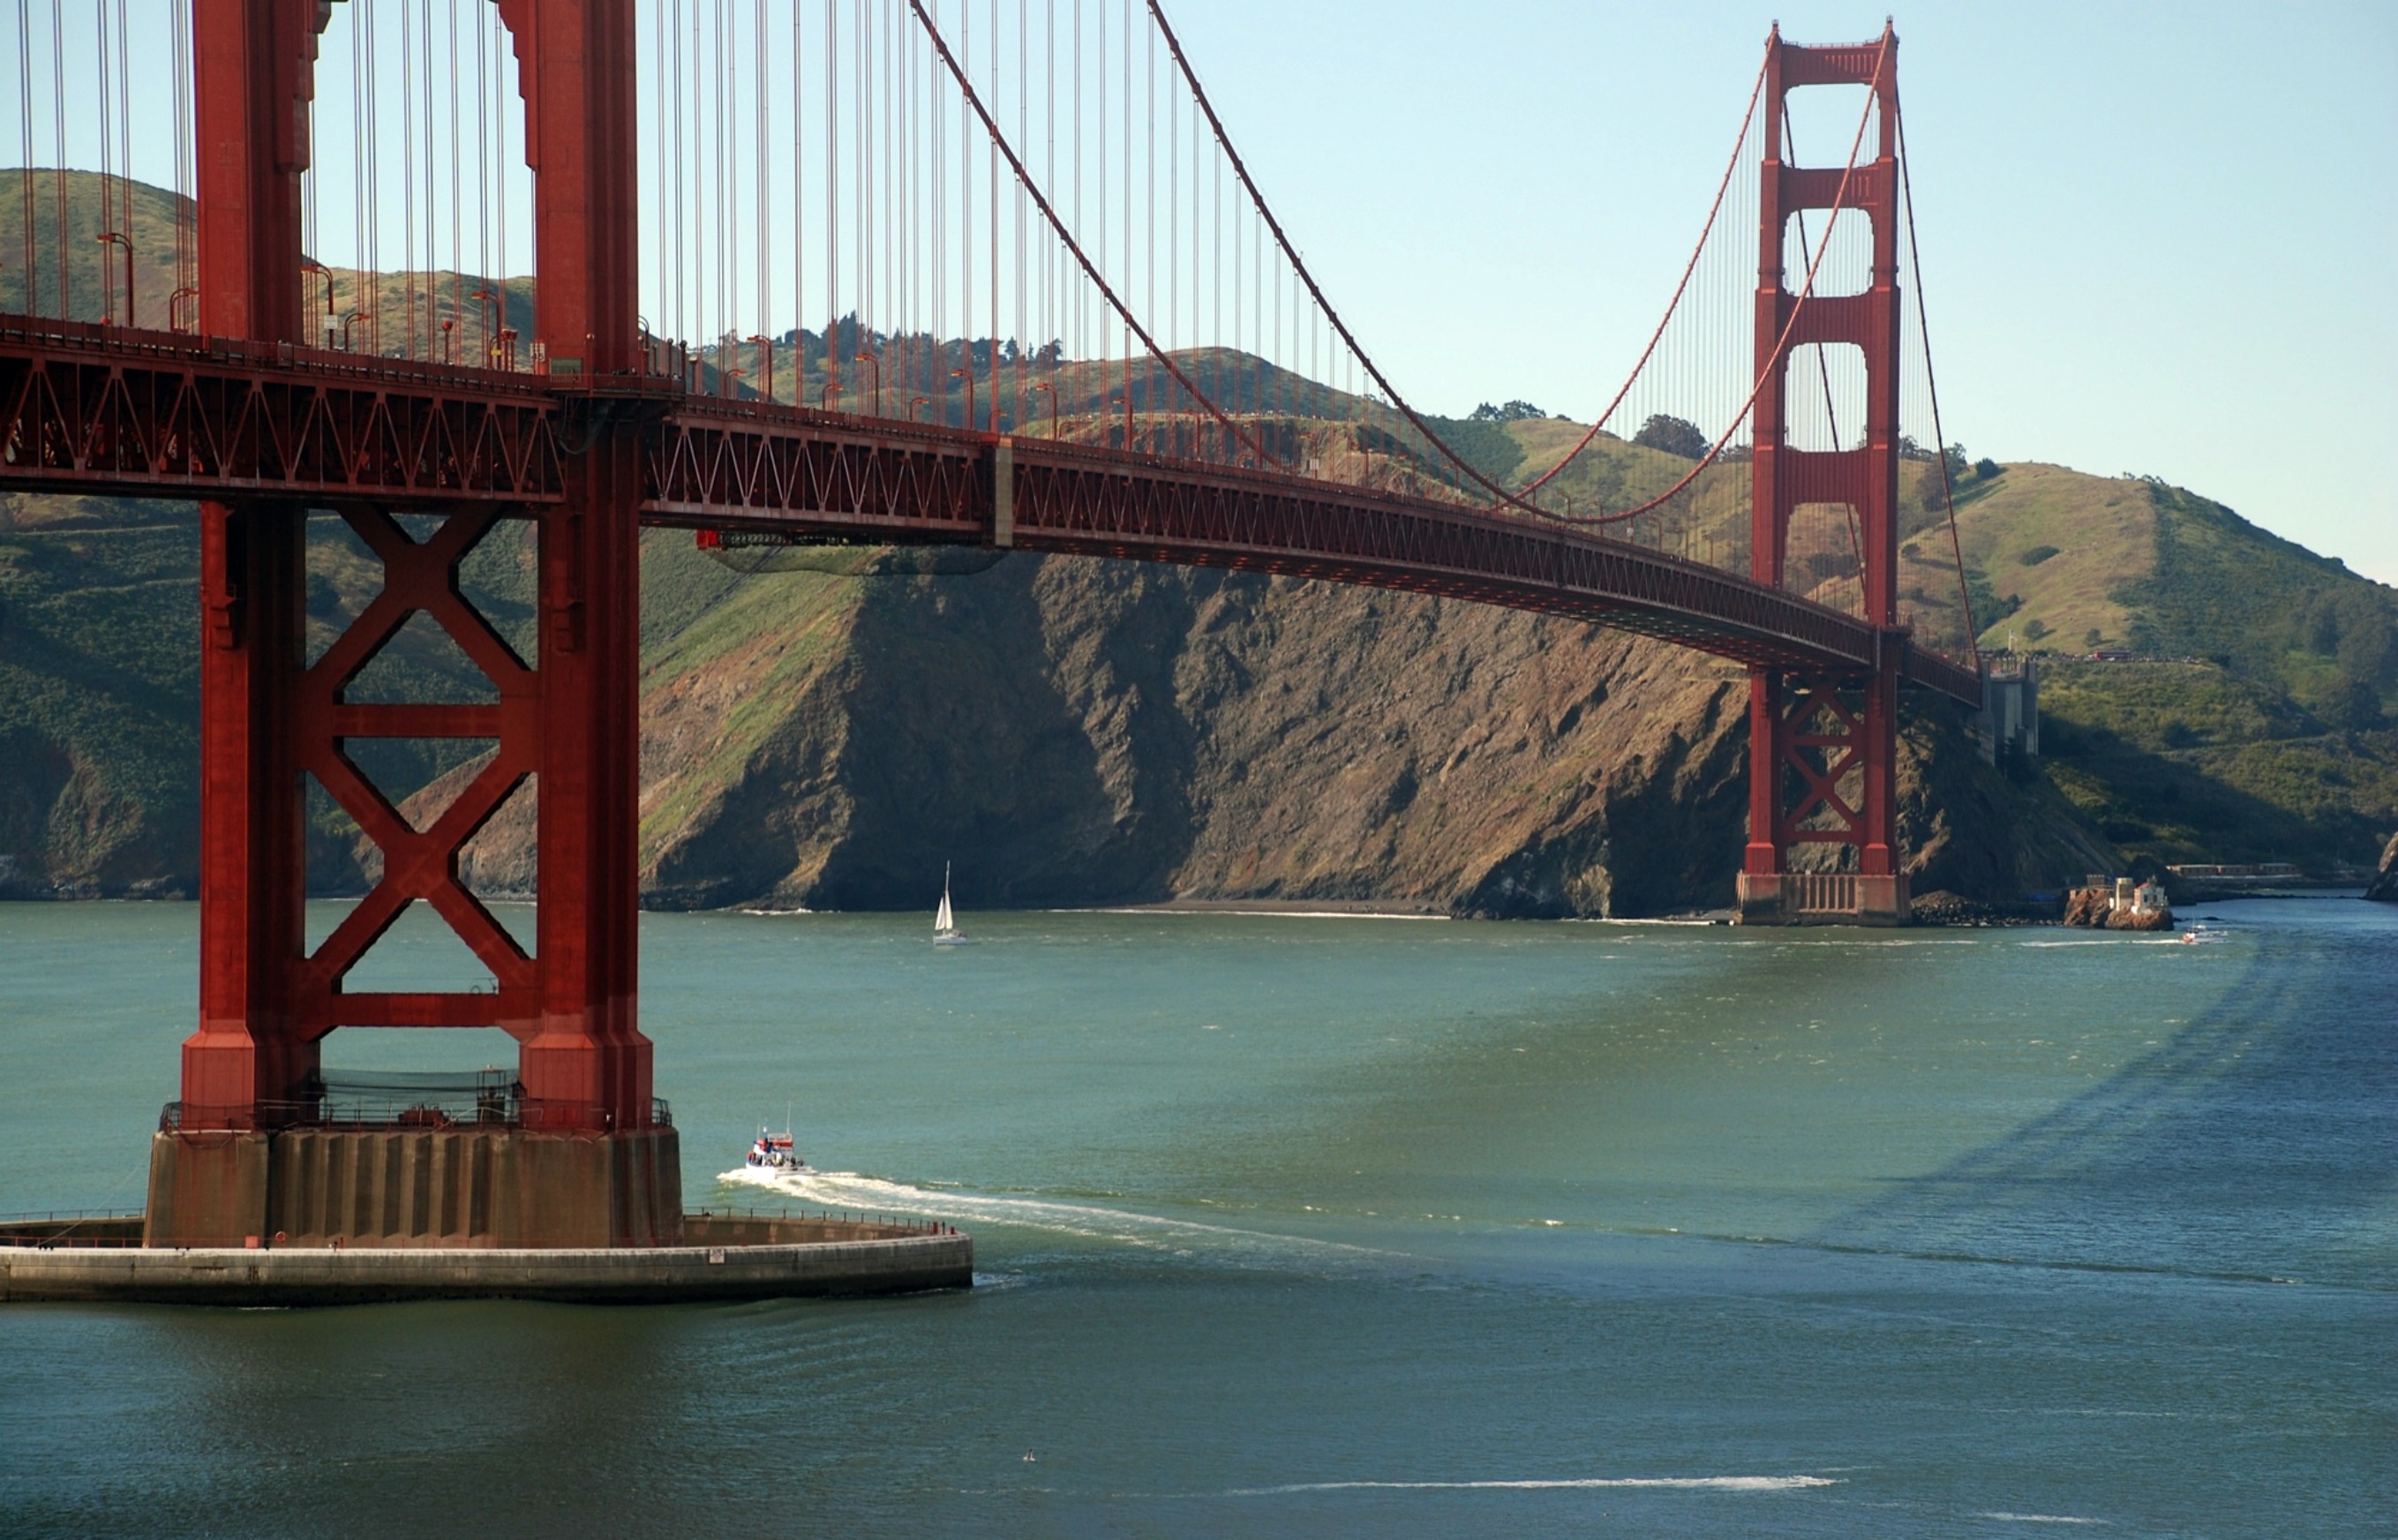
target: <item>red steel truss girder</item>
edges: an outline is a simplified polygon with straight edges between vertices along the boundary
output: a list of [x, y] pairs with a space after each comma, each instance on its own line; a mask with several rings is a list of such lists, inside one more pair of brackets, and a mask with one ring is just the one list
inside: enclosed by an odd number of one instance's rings
[[759, 520], [725, 516], [749, 513], [789, 522], [784, 516], [805, 515], [837, 533], [887, 532], [895, 538], [923, 540], [948, 536], [969, 544], [988, 540], [990, 516], [990, 440], [983, 436], [788, 409], [724, 407], [691, 400], [642, 434], [642, 494], [645, 518], [676, 523], [710, 522], [754, 527]]
[[66, 322], [0, 317], [0, 484], [18, 490], [162, 497], [292, 496], [328, 501], [369, 497], [380, 505], [555, 502], [562, 487], [555, 399], [535, 377], [396, 363], [276, 344], [236, 344]]
[[[1012, 544], [1024, 548], [1264, 571], [1474, 600], [1611, 624], [1743, 661], [1783, 667], [1871, 670], [1881, 657], [1874, 630], [1848, 615], [1704, 565], [1615, 540], [1393, 493], [1039, 439], [1010, 440]], [[992, 544], [997, 441], [987, 435], [784, 409], [691, 401], [644, 432], [645, 521], [923, 542]], [[1897, 631], [1883, 633], [1882, 649], [1903, 648], [1907, 677], [1961, 699], [1978, 698], [1972, 672], [1910, 648]]]
[[1738, 659], [1829, 668], [1867, 666], [1871, 633], [1832, 612], [1664, 554], [1620, 542], [1415, 498], [1208, 467], [1143, 465], [1137, 458], [1019, 443], [1015, 450], [1015, 541], [1028, 547], [1266, 571], [1460, 597], [1613, 624]]
[[[0, 318], [0, 487], [133, 496], [291, 496], [317, 504], [444, 510], [483, 503], [505, 510], [560, 501], [572, 392], [553, 392], [541, 377], [27, 318]], [[1034, 548], [1268, 571], [1476, 600], [1616, 625], [1740, 660], [1792, 667], [1871, 669], [1874, 632], [1853, 618], [1717, 570], [1617, 541], [1387, 493], [1038, 439], [1014, 441], [1017, 543]], [[991, 542], [994, 442], [988, 435], [839, 414], [690, 399], [653, 414], [640, 432], [644, 522], [776, 528], [908, 541]], [[1978, 680], [1963, 667], [1906, 646], [1905, 677], [1963, 701], [1978, 700]], [[1830, 492], [1857, 453], [1784, 453], [1792, 482]]]

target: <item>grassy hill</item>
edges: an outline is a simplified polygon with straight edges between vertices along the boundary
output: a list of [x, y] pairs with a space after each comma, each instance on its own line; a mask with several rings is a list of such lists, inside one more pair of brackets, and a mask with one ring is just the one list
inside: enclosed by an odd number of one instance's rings
[[[1066, 577], [1081, 566], [1015, 560], [988, 581], [864, 583], [728, 572], [671, 534], [645, 541], [645, 841], [657, 883], [695, 902], [766, 890], [858, 892], [868, 830], [905, 825], [855, 777], [865, 762], [897, 785], [913, 762], [879, 760], [897, 712], [920, 757], [957, 739], [1046, 722], [1018, 750], [1062, 777], [1024, 860], [1062, 840], [1125, 855], [1110, 884], [1164, 881], [1179, 818], [1189, 848], [1212, 849], [1206, 807], [1242, 804], [1238, 765], [1197, 768], [1268, 696], [1413, 690], [1419, 720], [1452, 722], [1499, 801], [1547, 786], [1502, 833], [1419, 786], [1418, 747], [1434, 781], [1474, 781], [1395, 719], [1369, 741], [1326, 736], [1287, 767], [1303, 781], [1388, 760], [1385, 794], [1417, 810], [1302, 880], [1365, 885], [1405, 870], [1422, 890], [1480, 891], [1541, 849], [1634, 847], [1630, 806], [1678, 776], [1718, 796], [1732, 725], [1718, 696], [1731, 676], [1705, 660], [1598, 648], [1582, 665], [1655, 682], [1583, 698], [1556, 672], [1557, 636], [1457, 608], [1215, 579]], [[1961, 649], [1971, 611], [1982, 647], [2043, 654], [2045, 750], [2012, 807], [1937, 765], [1946, 739], [1919, 711], [1910, 756], [1941, 794], [1909, 804], [1926, 849], [1971, 844], [1942, 802], [2049, 831], [1982, 864], [1978, 886], [2046, 885], [2081, 863], [2292, 858], [2326, 876], [2370, 865], [2398, 817], [2398, 595], [2165, 482], [2016, 464], [1959, 486], [1961, 590], [1932, 462], [1901, 466], [1901, 604], [1928, 644]], [[187, 892], [196, 846], [196, 539], [188, 510], [170, 504], [0, 498], [0, 892]], [[1176, 360], [1281, 457], [1315, 472], [1418, 491], [1446, 480], [1394, 412], [1225, 349], [1196, 349]], [[18, 249], [28, 212], [47, 242], [65, 187], [70, 314], [100, 317], [101, 198], [127, 189], [87, 173], [0, 173], [0, 259]], [[886, 408], [964, 421], [958, 343], [867, 334], [843, 322], [832, 338], [847, 404], [874, 387], [856, 353], [875, 355]], [[1700, 472], [1671, 511], [1614, 531], [1737, 568], [1745, 563], [1750, 467], [1734, 460]], [[1577, 514], [1623, 509], [1666, 492], [1692, 462], [1604, 434], [1551, 487]], [[1582, 425], [1530, 415], [1433, 423], [1485, 476], [1520, 485], [1581, 439]], [[1122, 363], [1060, 362], [1015, 429], [1121, 442]], [[357, 683], [367, 698], [475, 698], [478, 675], [422, 616]], [[314, 650], [372, 597], [375, 563], [330, 515], [312, 520], [309, 626]], [[1806, 508], [1792, 530], [1788, 586], [1829, 604], [1857, 605], [1857, 561], [1839, 510]], [[465, 585], [502, 629], [530, 646], [530, 549], [506, 528], [469, 561]], [[173, 278], [174, 198], [137, 183], [131, 190], [141, 321], [162, 324]], [[1635, 908], [1707, 888], [1707, 859], [1654, 853], [1633, 864], [1677, 874], [1650, 883], [1550, 872], [1543, 891], [1606, 893]], [[458, 772], [471, 745], [362, 744], [361, 766], [397, 801]], [[336, 308], [377, 317], [354, 341], [399, 351], [411, 302], [397, 276], [336, 273]], [[492, 326], [475, 277], [419, 277], [417, 336], [451, 318], [460, 353], [478, 353]], [[311, 882], [353, 888], [373, 866], [350, 822], [319, 792], [311, 804]], [[1193, 419], [1147, 410], [1172, 395], [1160, 367], [1134, 365], [1132, 434], [1147, 448], [1186, 448]], [[824, 334], [802, 331], [780, 340], [774, 394], [815, 402], [830, 384]], [[1017, 709], [947, 735], [928, 729], [965, 658], [981, 692]], [[1135, 754], [1125, 735], [1216, 669], [1232, 669], [1151, 748]], [[478, 857], [499, 887], [519, 878], [506, 829], [529, 815], [511, 803]], [[745, 393], [764, 382], [761, 348], [726, 355]], [[25, 303], [23, 264], [0, 260], [0, 308]], [[1446, 818], [1451, 855], [1394, 855]], [[1313, 849], [1302, 808], [1252, 807]], [[508, 281], [505, 322], [530, 330], [532, 290]], [[1644, 803], [1650, 828], [1678, 827], [1698, 790], [1666, 809]], [[1359, 677], [1317, 679], [1324, 656], [1348, 646]], [[1438, 680], [1411, 672], [1448, 648], [1460, 661]], [[35, 272], [34, 307], [57, 311], [53, 275]], [[1530, 724], [1501, 744], [1477, 711]], [[1025, 655], [1013, 673], [982, 656], [995, 646]], [[1260, 736], [1254, 755], [1284, 752], [1284, 726]], [[1641, 773], [1619, 762], [1661, 732]], [[1516, 680], [1465, 688], [1477, 667]]]
[[[2041, 655], [2046, 773], [2101, 827], [2129, 862], [2294, 859], [2324, 877], [2368, 867], [2398, 819], [2398, 594], [2251, 523], [2216, 502], [2153, 479], [2092, 477], [2052, 466], [2024, 465], [1972, 485], [1959, 510], [1960, 535], [1979, 588], [1996, 600], [1997, 613], [1979, 615], [1983, 646]], [[2093, 661], [2099, 651], [2131, 653], [2134, 661]]]

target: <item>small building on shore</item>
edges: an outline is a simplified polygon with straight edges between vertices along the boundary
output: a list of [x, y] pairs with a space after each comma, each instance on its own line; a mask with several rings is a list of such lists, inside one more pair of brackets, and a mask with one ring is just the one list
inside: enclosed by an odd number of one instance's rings
[[2090, 875], [2083, 885], [2068, 893], [2062, 923], [2081, 927], [2135, 931], [2159, 930], [2170, 927], [2175, 920], [2164, 887], [2153, 879], [2139, 881], [2128, 876], [2110, 878], [2102, 873]]

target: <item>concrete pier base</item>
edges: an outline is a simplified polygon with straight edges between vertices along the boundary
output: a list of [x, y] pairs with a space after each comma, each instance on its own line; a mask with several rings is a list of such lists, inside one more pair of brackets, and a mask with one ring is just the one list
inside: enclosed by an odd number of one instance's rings
[[532, 1130], [510, 1125], [460, 1124], [437, 1128], [291, 1128], [268, 1131], [167, 1130], [154, 1135], [145, 1241], [150, 1246], [241, 1248], [258, 1241], [288, 1246], [454, 1249], [531, 1247], [655, 1247], [681, 1240], [679, 1141], [670, 1126], [619, 1132]]
[[1737, 879], [1736, 908], [1738, 923], [1746, 925], [1836, 925], [1879, 926], [1902, 926], [1911, 921], [1911, 885], [1905, 873], [1875, 876], [1858, 873], [1786, 872], [1763, 874], [1742, 872]]

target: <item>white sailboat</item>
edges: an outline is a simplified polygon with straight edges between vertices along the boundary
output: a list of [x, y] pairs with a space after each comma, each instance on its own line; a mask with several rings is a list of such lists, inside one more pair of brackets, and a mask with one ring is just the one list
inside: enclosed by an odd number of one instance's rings
[[934, 941], [936, 946], [950, 946], [969, 944], [971, 939], [955, 925], [950, 889], [950, 865], [945, 862], [944, 887], [936, 916]]

